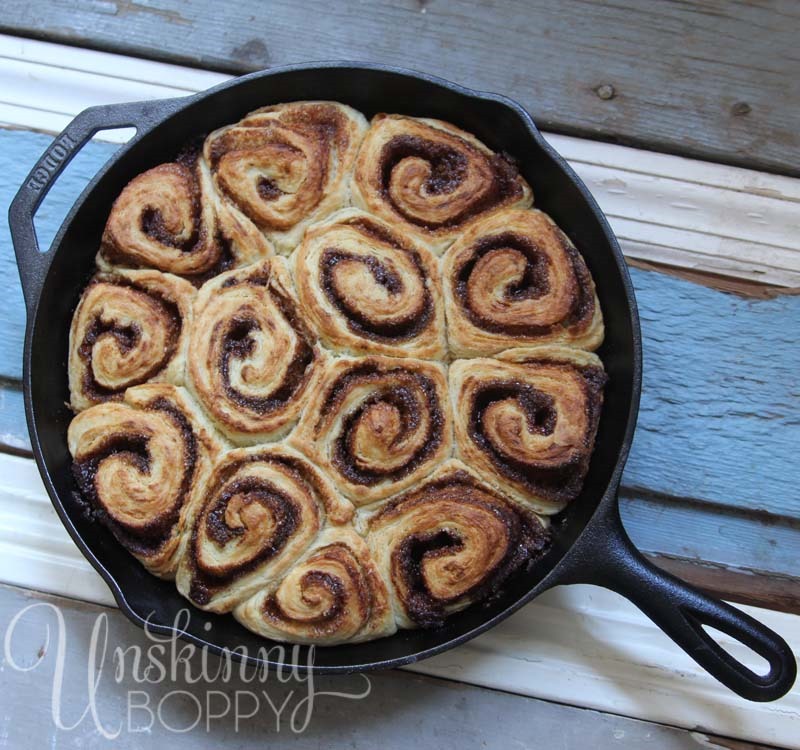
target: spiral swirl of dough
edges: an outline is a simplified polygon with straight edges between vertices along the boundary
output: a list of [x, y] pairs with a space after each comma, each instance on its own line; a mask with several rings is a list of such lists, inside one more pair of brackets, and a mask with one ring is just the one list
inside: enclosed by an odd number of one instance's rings
[[300, 317], [283, 257], [220, 275], [203, 286], [196, 299], [188, 365], [188, 384], [221, 432], [237, 444], [251, 444], [259, 441], [276, 439], [285, 433], [299, 417], [322, 356], [315, 339]]
[[142, 173], [129, 182], [114, 203], [106, 225], [97, 259], [102, 269], [150, 267], [180, 276], [198, 284], [230, 268], [248, 264], [273, 254], [269, 244], [263, 236], [234, 209], [221, 203], [214, 194], [208, 167], [199, 156], [199, 146], [186, 151], [176, 161], [159, 165]]
[[539, 556], [546, 546], [548, 535], [543, 522], [481, 481], [462, 463], [453, 459], [444, 464], [417, 488], [374, 509], [367, 510], [360, 521], [367, 532], [367, 540], [379, 569], [390, 583], [390, 592], [397, 622], [400, 627], [433, 627], [441, 625], [449, 615], [498, 592], [514, 572]]
[[494, 153], [472, 135], [450, 124], [437, 120], [381, 114], [374, 118], [357, 157], [353, 185], [354, 204], [404, 228], [407, 232], [424, 242], [437, 254], [462, 233], [467, 225], [477, 217], [505, 206], [529, 206], [533, 200], [531, 190], [512, 162], [504, 155]]
[[602, 403], [602, 390], [606, 379], [601, 361], [593, 354], [565, 347], [551, 346], [511, 350], [496, 359], [458, 360], [450, 367], [450, 389], [453, 402], [459, 404], [455, 421], [457, 455], [517, 500], [544, 514], [556, 513], [579, 494], [593, 449]]
[[[201, 610], [232, 614], [243, 626], [268, 639], [315, 645], [355, 643], [392, 634], [399, 627], [437, 627], [466, 607], [520, 591], [523, 568], [537, 581], [550, 540], [548, 517], [583, 499], [582, 484], [595, 481], [590, 460], [600, 425], [605, 372], [594, 352], [603, 341], [603, 319], [589, 267], [595, 249], [578, 243], [587, 260], [549, 217], [533, 207], [533, 193], [513, 158], [451, 123], [399, 114], [377, 114], [372, 120], [336, 101], [300, 101], [263, 107], [190, 143], [174, 158], [134, 177], [113, 203], [96, 255], [98, 272], [85, 288], [71, 322], [68, 365], [71, 407], [77, 412], [68, 432], [78, 504], [94, 520], [103, 543], [115, 539], [156, 575], [175, 579], [178, 591]], [[475, 128], [495, 147], [490, 123]], [[546, 170], [528, 175], [548, 190]]]
[[280, 446], [262, 446], [232, 450], [223, 456], [215, 466], [201, 493], [195, 522], [177, 576], [177, 589], [197, 606], [213, 612], [227, 612], [272, 581], [279, 579], [312, 543], [326, 523], [343, 524], [351, 519], [353, 507], [338, 495], [328, 480], [306, 459], [290, 449]]
[[370, 353], [437, 359], [445, 354], [444, 322], [438, 266], [434, 257], [424, 248], [416, 246], [384, 222], [356, 209], [344, 209], [323, 222], [310, 227], [294, 256], [294, 276], [301, 306], [327, 347], [347, 353]]
[[219, 193], [238, 208], [273, 241], [280, 252], [289, 252], [296, 246], [308, 224], [347, 204], [350, 196], [349, 181], [357, 151], [367, 126], [364, 116], [342, 103], [318, 101], [275, 105], [256, 110], [236, 124], [218, 129], [207, 138], [204, 153]]
[[448, 401], [444, 368], [441, 364], [420, 360], [372, 356], [364, 358], [341, 358], [333, 361], [327, 368], [319, 388], [315, 390], [296, 429], [289, 438], [290, 443], [314, 459], [319, 466], [330, 473], [343, 493], [357, 505], [368, 503], [402, 490], [425, 476], [450, 453], [452, 444], [452, 421]]
[[323, 645], [358, 642], [385, 636], [394, 632], [396, 628], [386, 586], [379, 573], [364, 540], [351, 529], [344, 527], [330, 527], [324, 531], [310, 549], [280, 582], [258, 593], [235, 610], [236, 619], [254, 632], [274, 640]]
[[476, 356], [492, 354], [511, 347], [550, 343], [565, 343], [591, 350], [598, 348], [603, 339], [603, 321], [592, 278], [583, 259], [569, 240], [546, 214], [536, 210], [508, 209], [481, 219], [472, 225], [446, 252], [443, 264], [445, 296], [448, 313], [448, 332], [450, 348], [454, 356]]
[[182, 385], [184, 377], [185, 354], [194, 288], [182, 279], [155, 271], [120, 271], [114, 274], [98, 273], [85, 289], [76, 309], [71, 322], [68, 365], [71, 406], [77, 411], [108, 400], [121, 400], [126, 388], [151, 381], [167, 381]]
[[122, 403], [103, 403], [83, 411], [72, 420], [68, 433], [68, 445], [73, 458], [73, 473], [84, 500], [98, 520], [109, 528], [119, 542], [157, 576], [172, 578], [186, 543], [185, 530], [191, 523], [196, 493], [206, 480], [212, 461], [223, 447], [183, 389], [169, 384], [148, 384], [128, 389]]

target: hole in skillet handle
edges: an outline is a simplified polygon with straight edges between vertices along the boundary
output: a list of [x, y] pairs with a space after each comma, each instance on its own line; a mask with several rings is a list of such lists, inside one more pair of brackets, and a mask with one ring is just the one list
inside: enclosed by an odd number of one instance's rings
[[[13, 200], [9, 210], [9, 224], [26, 305], [30, 312], [34, 309], [52, 258], [52, 249], [60, 241], [61, 229], [57, 234], [48, 253], [40, 251], [34, 224], [34, 217], [45, 197], [67, 165], [98, 131], [128, 127], [135, 128], [136, 133], [129, 143], [136, 141], [184, 104], [187, 99], [177, 98], [91, 107], [78, 114], [56, 138], [34, 166]], [[90, 190], [93, 183], [109, 166], [109, 161], [84, 191]], [[65, 218], [64, 225], [69, 221], [71, 213]]]
[[[631, 601], [707, 672], [738, 695], [750, 701], [764, 702], [776, 700], [788, 693], [794, 684], [797, 668], [795, 657], [785, 640], [757, 620], [729, 605], [704, 594], [649, 562], [635, 547], [625, 531], [620, 518], [616, 493], [605, 498], [596, 516], [563, 561], [564, 574], [559, 571], [558, 583], [586, 583], [602, 586], [618, 593]], [[705, 628], [713, 628], [736, 640], [767, 661], [770, 669], [763, 675], [755, 672], [722, 647]]]

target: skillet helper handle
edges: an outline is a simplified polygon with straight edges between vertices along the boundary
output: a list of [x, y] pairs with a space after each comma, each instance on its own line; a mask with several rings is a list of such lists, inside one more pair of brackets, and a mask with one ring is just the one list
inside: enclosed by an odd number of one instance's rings
[[33, 222], [34, 217], [43, 200], [63, 170], [95, 133], [101, 130], [128, 127], [136, 128], [136, 140], [178, 108], [185, 101], [180, 98], [117, 104], [91, 107], [78, 114], [53, 142], [37, 162], [12, 201], [9, 211], [9, 225], [26, 303], [30, 311], [37, 300], [50, 262], [49, 253], [40, 250]]
[[[790, 690], [795, 680], [797, 668], [795, 658], [788, 644], [777, 634], [745, 613], [702, 593], [648, 561], [635, 547], [625, 532], [616, 502], [609, 506], [602, 523], [592, 528], [591, 539], [578, 541], [579, 548], [586, 540], [585, 555], [578, 549], [574, 564], [567, 577], [569, 583], [586, 583], [599, 585], [619, 593], [631, 601], [705, 670], [731, 690], [747, 700], [762, 702], [777, 700]], [[721, 647], [702, 626], [715, 628], [750, 648], [769, 663], [769, 671], [763, 675], [757, 674]]]

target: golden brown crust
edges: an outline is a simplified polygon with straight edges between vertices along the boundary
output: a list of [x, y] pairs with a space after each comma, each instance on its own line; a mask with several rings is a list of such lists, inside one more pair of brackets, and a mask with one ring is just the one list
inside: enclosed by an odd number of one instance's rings
[[348, 527], [330, 527], [321, 533], [318, 539], [282, 580], [269, 586], [239, 606], [234, 613], [237, 620], [257, 634], [274, 640], [322, 645], [359, 642], [392, 634], [397, 629], [386, 585], [375, 564], [365, 540]]
[[351, 354], [370, 353], [423, 358], [443, 358], [446, 352], [440, 276], [436, 259], [424, 248], [416, 245], [388, 224], [358, 209], [345, 209], [308, 229], [293, 258], [294, 277], [301, 306], [311, 325], [319, 332], [323, 343], [335, 351]]
[[185, 357], [191, 319], [191, 307], [195, 292], [193, 287], [182, 279], [153, 270], [121, 271], [114, 273], [98, 273], [84, 291], [73, 315], [70, 332], [68, 372], [70, 389], [70, 402], [73, 409], [80, 410], [105, 401], [118, 401], [122, 399], [126, 388], [148, 382], [171, 382], [179, 385], [184, 383]]
[[277, 257], [249, 267], [225, 273], [205, 284], [198, 294], [194, 309], [194, 324], [189, 346], [191, 353], [188, 364], [188, 384], [219, 430], [235, 443], [244, 445], [278, 438], [287, 432], [298, 418], [321, 365], [323, 355], [298, 309], [284, 259]]
[[349, 181], [356, 153], [367, 127], [363, 114], [337, 102], [296, 102], [265, 107], [250, 114], [234, 125], [223, 127], [208, 136], [204, 149], [205, 159], [210, 168], [217, 191], [225, 200], [233, 204], [273, 241], [280, 252], [288, 253], [298, 244], [305, 226], [350, 203]]
[[257, 261], [272, 254], [270, 244], [235, 209], [222, 203], [213, 192], [208, 166], [199, 157], [199, 147], [184, 153], [177, 161], [158, 165], [131, 180], [114, 203], [106, 225], [97, 259], [102, 269], [149, 267], [178, 275], [197, 285], [228, 269]]
[[195, 521], [177, 575], [178, 590], [200, 608], [216, 612], [227, 612], [273, 580], [280, 578], [314, 540], [325, 525], [347, 523], [352, 516], [352, 506], [340, 497], [328, 480], [304, 457], [288, 448], [280, 446], [261, 446], [230, 451], [218, 461], [200, 494]]
[[452, 443], [452, 420], [448, 401], [445, 370], [440, 364], [421, 360], [369, 356], [364, 358], [339, 358], [328, 365], [319, 386], [314, 392], [295, 431], [289, 437], [290, 444], [312, 457], [319, 466], [329, 473], [345, 495], [358, 505], [378, 500], [412, 485], [434, 469], [437, 464], [450, 455]]
[[598, 427], [605, 373], [593, 350], [603, 342], [603, 322], [592, 278], [581, 255], [548, 216], [532, 208], [532, 192], [513, 161], [449, 122], [398, 115], [377, 115], [370, 124], [346, 104], [317, 101], [280, 104], [257, 110], [133, 179], [114, 202], [96, 259], [100, 271], [87, 286], [72, 319], [69, 360], [71, 405], [79, 411], [67, 434], [76, 483], [88, 511], [155, 575], [175, 579], [178, 591], [202, 610], [232, 613], [245, 627], [268, 639], [318, 645], [355, 643], [392, 634], [399, 627], [438, 627], [462, 609], [500, 594], [516, 575], [541, 558], [550, 543], [548, 517], [579, 496]]
[[68, 433], [68, 445], [73, 458], [73, 472], [82, 496], [97, 519], [109, 528], [121, 544], [133, 554], [155, 575], [172, 579], [185, 547], [187, 530], [191, 525], [197, 502], [197, 493], [207, 479], [212, 462], [224, 447], [184, 389], [168, 384], [149, 384], [127, 389], [122, 403], [104, 403], [83, 411], [72, 420]]
[[506, 206], [530, 206], [533, 198], [530, 187], [520, 175], [515, 165], [504, 155], [494, 153], [472, 135], [448, 123], [438, 120], [397, 115], [379, 114], [374, 117], [357, 157], [353, 183], [353, 204], [403, 228], [410, 235], [427, 244], [438, 255], [476, 218]]
[[503, 359], [458, 360], [450, 366], [450, 396], [458, 406], [455, 417], [456, 454], [489, 481], [520, 502], [540, 513], [551, 514], [562, 510], [580, 491], [594, 445], [602, 403], [602, 390], [606, 379], [601, 362], [595, 355], [564, 347], [551, 346], [511, 351], [502, 355]]
[[547, 545], [546, 523], [483, 482], [461, 462], [451, 459], [414, 489], [381, 505], [360, 511], [360, 522], [379, 569], [388, 581], [396, 619], [401, 628], [440, 626], [448, 616], [499, 591], [512, 575], [540, 555]]
[[534, 209], [508, 209], [480, 219], [467, 229], [447, 251], [443, 259], [443, 279], [448, 320], [448, 339], [453, 357], [490, 355], [511, 347], [550, 343], [564, 343], [591, 350], [598, 348], [603, 341], [603, 321], [592, 278], [583, 259], [569, 240], [546, 214]]

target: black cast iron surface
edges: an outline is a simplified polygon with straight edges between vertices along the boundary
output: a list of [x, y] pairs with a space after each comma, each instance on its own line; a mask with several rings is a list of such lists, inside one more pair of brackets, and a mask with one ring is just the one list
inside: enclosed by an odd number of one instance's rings
[[[447, 650], [490, 628], [548, 588], [565, 583], [593, 583], [615, 590], [630, 599], [706, 670], [745, 699], [772, 701], [790, 690], [796, 674], [795, 659], [783, 639], [741, 611], [706, 596], [652, 565], [633, 547], [620, 522], [616, 493], [635, 427], [641, 384], [641, 343], [635, 299], [623, 257], [606, 220], [587, 189], [560, 156], [543, 139], [528, 115], [517, 103], [503, 97], [472, 91], [434, 77], [388, 67], [348, 63], [321, 63], [272, 69], [236, 79], [189, 98], [94, 107], [79, 114], [35, 166], [11, 205], [9, 219], [28, 312], [24, 359], [25, 406], [34, 454], [53, 505], [76, 544], [109, 585], [122, 611], [133, 621], [165, 635], [176, 630], [176, 616], [188, 605], [171, 583], [154, 578], [101, 527], [86, 518], [75, 498], [65, 434], [72, 415], [67, 406], [67, 359], [69, 320], [82, 290], [94, 270], [94, 257], [112, 202], [129, 180], [145, 169], [170, 160], [188, 140], [236, 120], [259, 106], [293, 100], [326, 99], [348, 103], [369, 117], [381, 111], [445, 119], [473, 133], [492, 149], [512, 154], [533, 189], [537, 207], [549, 213], [580, 249], [595, 279], [606, 326], [606, 339], [599, 352], [609, 376], [596, 446], [582, 493], [556, 521], [553, 547], [531, 571], [513, 581], [498, 598], [453, 617], [444, 628], [399, 632], [392, 637], [362, 644], [320, 648], [314, 654], [314, 671], [332, 673], [398, 667]], [[110, 160], [77, 200], [48, 251], [40, 252], [31, 220], [46, 192], [71, 157], [100, 129], [135, 126], [138, 134]], [[245, 649], [250, 660], [276, 666], [288, 659], [270, 643], [244, 629], [231, 617], [194, 611], [177, 629], [181, 636], [216, 653]], [[759, 676], [722, 649], [701, 626], [712, 626], [739, 640], [769, 661], [769, 673]], [[305, 646], [292, 659], [306, 664]]]

